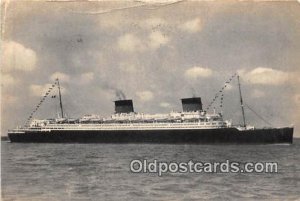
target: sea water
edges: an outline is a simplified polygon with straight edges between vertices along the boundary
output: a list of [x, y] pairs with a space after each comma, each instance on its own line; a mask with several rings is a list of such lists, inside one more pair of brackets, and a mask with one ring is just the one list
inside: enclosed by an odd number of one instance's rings
[[[295, 200], [300, 198], [300, 140], [296, 139], [292, 145], [172, 145], [148, 144], [30, 144], [2, 142], [2, 200], [32, 201], [99, 200], [162, 200], [166, 201], [183, 200], [189, 201], [196, 200]], [[135, 159], [150, 160], [184, 162], [191, 160], [196, 161], [223, 161], [227, 160], [241, 162], [278, 162], [278, 173], [166, 173], [160, 177], [155, 173], [131, 173], [130, 168], [130, 162]]]

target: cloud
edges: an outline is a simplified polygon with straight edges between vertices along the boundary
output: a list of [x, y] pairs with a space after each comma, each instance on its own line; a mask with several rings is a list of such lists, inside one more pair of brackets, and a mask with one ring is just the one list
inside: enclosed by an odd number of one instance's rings
[[103, 29], [120, 29], [122, 25], [126, 26], [129, 25], [125, 22], [128, 22], [119, 15], [120, 14], [115, 13], [114, 15], [106, 16], [99, 18], [99, 22], [98, 20], [99, 26]]
[[129, 33], [119, 37], [118, 42], [118, 48], [125, 52], [142, 52], [150, 49], [156, 49], [162, 46], [167, 44], [170, 40], [170, 37], [169, 37], [165, 34], [159, 31], [154, 31], [156, 32], [151, 32], [148, 37], [142, 40], [135, 35]]
[[3, 94], [2, 98], [3, 102], [4, 103], [9, 104], [13, 104], [17, 102], [18, 98], [16, 96], [7, 94]]
[[143, 51], [145, 48], [143, 44], [140, 39], [133, 34], [126, 34], [120, 37], [119, 36], [118, 43], [118, 47], [122, 50], [126, 52], [130, 52]]
[[136, 94], [142, 102], [146, 102], [152, 100], [153, 98], [154, 97], [152, 92], [150, 91], [138, 91], [140, 92], [136, 92]]
[[167, 108], [169, 108], [171, 106], [170, 103], [166, 102], [161, 102], [160, 105], [160, 107]]
[[179, 26], [180, 29], [187, 32], [191, 33], [195, 33], [201, 31], [202, 27], [202, 22], [200, 18], [196, 18], [185, 22], [184, 24], [180, 25]]
[[92, 72], [86, 72], [88, 73], [83, 73], [80, 77], [80, 81], [79, 79], [80, 84], [87, 84], [91, 82], [93, 79], [94, 81], [94, 73]]
[[33, 84], [29, 86], [30, 94], [34, 96], [43, 96], [52, 85], [52, 84], [39, 85]]
[[14, 71], [12, 70], [30, 71], [34, 70], [36, 67], [37, 57], [35, 52], [31, 49], [25, 47], [21, 44], [13, 41], [9, 41], [7, 42], [3, 42], [2, 47], [2, 53], [1, 62], [3, 71], [5, 72]]
[[50, 77], [50, 80], [54, 81], [58, 78], [60, 82], [69, 82], [70, 80], [70, 76], [64, 73], [58, 72], [53, 73]]
[[125, 19], [119, 14], [113, 14], [115, 15], [111, 15], [108, 17], [102, 17], [99, 21], [99, 26], [104, 29], [120, 30], [124, 28], [125, 27], [131, 27], [135, 29], [139, 29], [150, 30], [148, 29], [154, 30], [158, 29], [166, 25], [167, 24], [166, 20], [163, 19], [159, 17], [151, 17], [143, 19], [136, 20], [136, 18], [129, 18]]
[[150, 42], [149, 40], [149, 45], [150, 47], [155, 49], [161, 46], [166, 44], [170, 41], [169, 37], [159, 31], [155, 32], [152, 32], [149, 36]]
[[265, 96], [265, 92], [261, 91], [262, 90], [255, 89], [254, 91], [253, 89], [252, 96], [254, 98], [260, 98]]
[[152, 17], [154, 18], [149, 18], [142, 21], [141, 20], [140, 26], [144, 28], [151, 29], [156, 29], [165, 25], [166, 25], [166, 21], [164, 19], [157, 17]]
[[273, 69], [271, 68], [260, 67], [256, 68], [251, 71], [247, 72], [244, 70], [240, 70], [239, 73], [241, 75], [242, 79], [251, 84], [270, 85], [280, 85], [284, 84], [289, 81], [289, 73], [282, 71]]
[[300, 106], [300, 94], [295, 94], [293, 97], [293, 99], [296, 104]]
[[199, 77], [209, 77], [211, 76], [213, 72], [212, 70], [208, 68], [204, 68], [195, 66], [196, 67], [189, 68], [189, 69], [185, 71], [185, 74], [186, 78], [191, 79], [195, 79]]
[[122, 64], [121, 62], [119, 66], [120, 70], [121, 70], [125, 72], [129, 72], [127, 73], [131, 72], [135, 72], [137, 69], [135, 65], [135, 64], [123, 62]]
[[225, 90], [228, 90], [226, 91], [232, 90], [233, 86], [230, 84], [226, 84], [226, 86]]
[[[29, 90], [31, 95], [33, 96], [37, 96], [40, 97], [44, 96], [47, 91], [48, 91], [51, 86], [52, 88], [52, 84], [48, 84], [50, 83], [42, 85], [33, 84], [29, 86]], [[66, 89], [62, 87], [59, 89], [61, 90], [61, 94], [65, 94], [66, 93]], [[59, 90], [55, 89], [54, 89], [50, 92], [53, 93], [55, 93]]]
[[4, 86], [10, 85], [14, 85], [19, 81], [17, 80], [12, 76], [9, 74], [2, 74], [1, 77], [1, 84]]

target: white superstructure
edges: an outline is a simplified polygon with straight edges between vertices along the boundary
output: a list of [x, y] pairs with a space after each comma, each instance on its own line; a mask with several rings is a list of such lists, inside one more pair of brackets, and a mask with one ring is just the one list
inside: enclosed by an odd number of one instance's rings
[[48, 119], [42, 120], [34, 119], [31, 123], [26, 129], [41, 130], [41, 131], [62, 130], [151, 130], [174, 129], [203, 129], [226, 128], [231, 127], [231, 121], [224, 121], [221, 114], [207, 114], [204, 112], [197, 111], [193, 112], [173, 112], [165, 114], [159, 114], [129, 113], [122, 113], [114, 114], [107, 118], [102, 118], [98, 115], [85, 115], [81, 118], [75, 120], [73, 119]]

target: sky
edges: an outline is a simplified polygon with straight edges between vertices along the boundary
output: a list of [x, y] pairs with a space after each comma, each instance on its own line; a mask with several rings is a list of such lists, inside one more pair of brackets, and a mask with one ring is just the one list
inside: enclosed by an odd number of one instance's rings
[[[150, 2], [140, 1], [81, 2], [33, 1], [6, 1], [1, 3], [1, 135], [6, 135], [8, 130], [24, 123], [55, 79], [59, 78], [62, 89], [62, 98], [64, 110], [68, 117], [79, 117], [85, 114], [98, 114], [104, 117], [114, 113], [114, 100], [118, 100], [120, 93], [133, 100], [135, 112], [162, 113], [173, 111], [182, 111], [180, 99], [195, 96], [201, 97], [205, 109], [215, 96], [233, 74], [239, 73], [244, 102], [260, 116], [275, 127], [295, 125], [295, 135], [299, 137], [300, 103], [300, 4], [296, 2], [285, 2], [191, 1], [165, 2], [154, 1]], [[220, 107], [220, 99], [216, 100], [210, 111], [214, 108], [236, 124], [243, 123], [236, 78], [224, 90], [223, 107]], [[33, 118], [55, 118], [59, 110], [58, 99], [50, 97], [46, 99]], [[247, 123], [258, 127], [270, 126], [245, 107]], [[55, 89], [50, 96], [57, 94]]]

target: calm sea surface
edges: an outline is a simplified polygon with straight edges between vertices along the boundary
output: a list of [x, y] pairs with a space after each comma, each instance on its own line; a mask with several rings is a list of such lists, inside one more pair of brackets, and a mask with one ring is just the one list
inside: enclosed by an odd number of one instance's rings
[[[180, 200], [273, 200], [296, 200], [300, 198], [300, 140], [295, 140], [293, 145], [180, 145], [167, 145], [133, 144], [126, 145], [112, 144], [18, 144], [2, 142], [2, 199], [6, 201], [13, 200], [39, 201], [58, 200], [98, 200], [165, 200], [169, 201]], [[129, 164], [134, 159], [146, 159], [150, 160], [186, 162], [190, 160], [206, 162], [211, 161], [218, 161], [222, 162], [227, 159], [240, 162], [263, 162], [267, 161], [278, 162], [279, 173], [201, 173], [188, 173], [166, 174], [160, 177], [153, 173], [135, 174], [130, 172]]]

